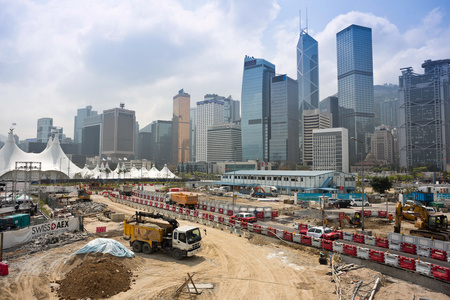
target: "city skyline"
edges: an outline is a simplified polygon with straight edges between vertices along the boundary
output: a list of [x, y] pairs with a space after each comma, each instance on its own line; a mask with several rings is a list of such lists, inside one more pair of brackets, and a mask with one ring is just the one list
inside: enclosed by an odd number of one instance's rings
[[[23, 1], [0, 4], [0, 16], [3, 24], [0, 28], [0, 94], [5, 105], [5, 113], [0, 122], [1, 134], [6, 135], [12, 123], [17, 123], [15, 133], [22, 139], [35, 137], [37, 119], [49, 117], [71, 138], [74, 131], [73, 117], [78, 109], [90, 105], [98, 112], [125, 104], [125, 108], [135, 110], [137, 120], [143, 127], [155, 120], [170, 120], [172, 112], [171, 98], [182, 87], [192, 95], [191, 107], [206, 94], [215, 93], [241, 100], [242, 60], [245, 55], [264, 58], [276, 65], [278, 72], [296, 79], [296, 45], [299, 34], [299, 11], [308, 8], [308, 33], [318, 41], [320, 66], [320, 100], [337, 93], [335, 33], [352, 24], [370, 27], [373, 34], [374, 84], [397, 83], [400, 68], [410, 66], [420, 71], [420, 64], [427, 59], [446, 59], [450, 49], [448, 16], [450, 4], [445, 1], [414, 1], [410, 2], [365, 1], [361, 4], [343, 0], [339, 6], [329, 10], [314, 1], [249, 1], [244, 3], [205, 1], [183, 3], [178, 1], [117, 3], [84, 1], [78, 2], [48, 2]], [[303, 28], [307, 18], [302, 17]]]

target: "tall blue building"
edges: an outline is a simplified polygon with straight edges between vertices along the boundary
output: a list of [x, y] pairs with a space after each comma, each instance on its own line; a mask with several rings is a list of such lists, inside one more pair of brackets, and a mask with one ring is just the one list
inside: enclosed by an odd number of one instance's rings
[[275, 74], [275, 65], [263, 59], [256, 59], [253, 57], [245, 56], [241, 100], [242, 110], [241, 121], [242, 135], [242, 144], [243, 160], [257, 160], [269, 162], [270, 119], [270, 83], [271, 79]]
[[372, 39], [371, 29], [369, 28], [356, 25], [352, 25], [337, 33], [337, 60], [338, 82], [338, 99], [341, 110], [339, 114], [340, 122], [340, 126], [347, 128], [348, 132], [350, 138], [355, 137], [359, 142], [350, 140], [349, 148], [350, 164], [353, 164], [361, 159], [361, 155], [366, 156], [370, 147], [370, 141], [371, 135], [374, 131], [374, 103], [373, 80]]
[[[302, 149], [303, 140], [302, 133], [302, 115], [304, 110], [313, 110], [319, 107], [319, 81], [318, 42], [307, 33], [307, 29], [300, 29], [300, 35], [297, 46], [297, 71], [298, 93], [298, 106], [299, 128], [299, 149]], [[300, 153], [300, 160], [302, 156]]]
[[298, 129], [298, 124], [299, 120], [298, 113], [298, 94], [297, 81], [285, 75], [273, 76], [271, 82], [271, 130], [269, 146], [269, 155], [270, 161], [277, 161], [298, 163], [299, 157], [299, 145], [298, 140], [299, 136]]

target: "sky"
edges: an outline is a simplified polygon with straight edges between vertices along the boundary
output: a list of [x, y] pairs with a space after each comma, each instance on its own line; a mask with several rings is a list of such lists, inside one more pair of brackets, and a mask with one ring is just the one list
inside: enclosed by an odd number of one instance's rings
[[374, 75], [374, 84], [397, 83], [401, 67], [413, 67], [415, 72], [423, 73], [421, 65], [425, 59], [450, 59], [450, 1], [446, 0], [367, 0], [363, 1], [337, 0], [251, 0], [245, 1], [207, 0], [129, 0], [125, 1], [113, 0], [0, 0], [0, 96], [2, 107], [0, 122], [0, 134], [6, 135], [14, 122], [14, 132], [22, 139], [36, 138], [37, 118], [52, 117], [54, 125], [63, 128], [66, 135], [73, 138], [74, 118], [78, 109], [91, 105], [98, 112], [125, 104], [125, 108], [136, 111], [136, 118], [141, 128], [156, 120], [170, 120], [172, 116], [172, 100], [181, 88], [191, 95], [191, 108], [207, 94], [214, 93], [240, 100], [244, 57], [248, 55], [268, 60], [276, 65], [276, 74], [286, 74], [296, 80], [296, 45], [298, 40], [301, 14], [301, 27], [319, 42], [319, 70], [320, 100], [337, 93], [336, 46], [336, 33], [350, 25], [355, 24], [372, 28]]

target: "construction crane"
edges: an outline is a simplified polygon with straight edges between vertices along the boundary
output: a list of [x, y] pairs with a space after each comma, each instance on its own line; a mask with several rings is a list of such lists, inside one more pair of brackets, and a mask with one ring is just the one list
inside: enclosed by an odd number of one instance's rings
[[394, 232], [399, 233], [401, 232], [401, 222], [408, 218], [404, 218], [404, 216], [412, 215], [407, 211], [411, 212], [411, 208], [415, 217], [415, 221], [414, 226], [418, 229], [411, 229], [409, 234], [446, 241], [450, 240], [450, 233], [448, 230], [448, 223], [447, 216], [440, 214], [430, 214], [425, 207], [419, 205], [411, 204], [403, 206], [401, 202], [398, 202], [396, 206], [395, 213], [395, 221]]

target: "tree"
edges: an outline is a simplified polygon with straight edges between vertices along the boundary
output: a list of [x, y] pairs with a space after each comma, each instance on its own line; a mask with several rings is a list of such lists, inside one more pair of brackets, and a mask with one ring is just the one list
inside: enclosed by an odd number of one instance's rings
[[374, 191], [378, 192], [378, 193], [382, 194], [387, 190], [391, 189], [392, 187], [392, 183], [389, 179], [388, 177], [373, 177], [370, 183], [370, 184]]

